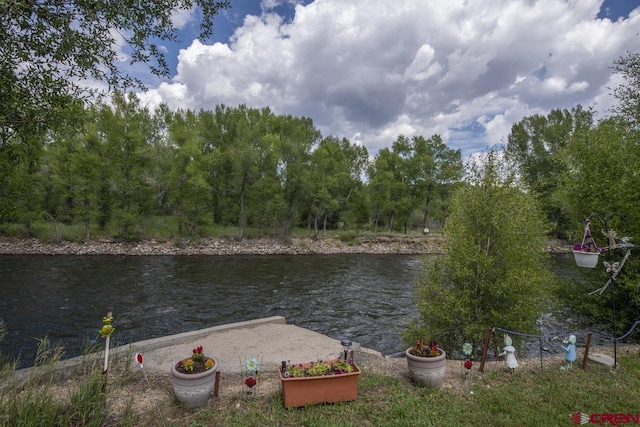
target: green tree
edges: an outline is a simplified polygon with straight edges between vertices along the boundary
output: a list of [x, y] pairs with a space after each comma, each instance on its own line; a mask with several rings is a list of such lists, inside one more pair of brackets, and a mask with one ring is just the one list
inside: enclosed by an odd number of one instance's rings
[[322, 228], [325, 232], [331, 218], [334, 225], [346, 219], [341, 217], [346, 214], [348, 201], [362, 187], [360, 178], [367, 161], [367, 153], [366, 148], [353, 145], [345, 138], [341, 140], [333, 137], [323, 139], [313, 152], [311, 158], [311, 180], [314, 187], [311, 191], [311, 207], [310, 211], [315, 233], [318, 234], [318, 221], [322, 220]]
[[447, 238], [444, 255], [427, 263], [422, 276], [416, 285], [417, 303], [420, 319], [410, 325], [404, 336], [407, 342], [412, 345], [417, 338], [438, 340], [451, 349], [460, 348], [464, 341], [480, 342], [487, 327], [501, 327], [524, 332], [533, 332], [536, 316], [546, 307], [544, 297], [549, 294], [549, 285], [552, 279], [546, 263], [547, 255], [545, 250], [547, 226], [534, 196], [518, 187], [510, 170], [501, 166], [501, 160], [496, 152], [487, 153], [482, 161], [470, 170], [470, 183], [455, 190], [445, 231]]
[[172, 213], [178, 217], [178, 232], [179, 236], [190, 235], [197, 235], [199, 226], [209, 223], [210, 216], [208, 215], [210, 191], [207, 179], [206, 161], [204, 157], [204, 144], [200, 137], [198, 116], [191, 111], [176, 111], [169, 125], [169, 132], [171, 144], [174, 148], [168, 185], [169, 191], [169, 198], [172, 208]]
[[463, 167], [460, 150], [453, 150], [446, 146], [439, 135], [435, 135], [428, 139], [421, 136], [413, 136], [411, 143], [412, 155], [409, 166], [411, 176], [412, 190], [415, 201], [415, 208], [422, 204], [422, 216], [421, 227], [429, 226], [429, 217], [442, 223], [446, 215], [446, 200], [449, 196], [453, 185], [459, 182], [462, 177]]
[[53, 142], [46, 149], [50, 154], [50, 189], [53, 205], [45, 205], [52, 219], [69, 223], [79, 219], [85, 227], [84, 237], [87, 241], [91, 236], [91, 222], [99, 216], [100, 191], [106, 167], [103, 157], [103, 142], [100, 138], [96, 123], [87, 122], [80, 131], [78, 126], [66, 127], [65, 131], [55, 132]]
[[139, 239], [142, 228], [142, 219], [151, 212], [153, 196], [153, 187], [146, 173], [151, 169], [152, 160], [150, 140], [154, 140], [155, 128], [148, 110], [140, 107], [139, 101], [132, 92], [127, 96], [116, 94], [113, 99], [114, 107], [104, 105], [99, 112], [100, 116], [100, 131], [104, 133], [105, 153], [111, 167], [108, 179], [113, 197], [114, 204], [112, 210], [118, 231], [118, 235], [128, 240]]
[[[267, 159], [269, 155], [269, 151], [273, 149], [269, 138], [264, 137], [273, 113], [267, 108], [261, 110], [249, 108], [243, 105], [236, 109], [233, 116], [235, 132], [232, 143], [228, 146], [227, 157], [230, 164], [230, 171], [228, 189], [228, 193], [235, 201], [237, 216], [237, 238], [241, 240], [244, 236], [244, 230], [247, 225], [252, 203], [258, 202], [251, 197], [257, 197], [258, 193], [252, 190], [265, 175], [263, 166], [271, 167], [273, 163]], [[266, 164], [262, 162], [266, 159]]]
[[173, 19], [173, 13], [197, 7], [201, 13], [200, 38], [207, 39], [213, 32], [213, 19], [219, 10], [230, 7], [230, 1], [190, 0], [159, 0], [155, 1], [129, 0], [116, 1], [38, 0], [33, 1], [3, 1], [0, 5], [0, 99], [0, 131], [4, 137], [16, 131], [33, 131], [33, 125], [37, 124], [45, 128], [60, 121], [61, 117], [73, 118], [68, 114], [70, 105], [77, 107], [77, 100], [97, 94], [83, 80], [97, 80], [113, 88], [123, 89], [135, 85], [141, 87], [142, 83], [118, 66], [122, 55], [117, 46], [123, 46], [130, 64], [145, 63], [155, 75], [169, 77], [169, 69], [160, 43], [176, 41], [178, 30]]
[[296, 118], [289, 116], [280, 116], [273, 122], [274, 131], [278, 136], [278, 145], [279, 161], [277, 167], [283, 193], [282, 204], [282, 226], [284, 235], [288, 236], [293, 226], [297, 224], [301, 210], [308, 198], [311, 189], [310, 174], [310, 154], [314, 145], [318, 143], [320, 138], [320, 132], [314, 128], [312, 120], [308, 118]]
[[593, 125], [593, 113], [589, 110], [585, 110], [579, 105], [570, 110], [562, 110], [554, 109], [547, 116], [537, 115], [527, 117], [512, 126], [508, 141], [506, 153], [509, 160], [516, 163], [522, 178], [529, 188], [541, 197], [542, 205], [550, 220], [554, 225], [553, 233], [557, 236], [562, 235], [565, 228], [570, 226], [563, 215], [566, 208], [564, 201], [557, 193], [561, 188], [559, 184], [560, 177], [563, 173], [561, 151], [570, 144], [573, 138], [578, 138], [590, 129]]
[[613, 94], [619, 102], [614, 109], [619, 115], [623, 117], [631, 124], [631, 130], [640, 131], [640, 53], [633, 53], [629, 52], [626, 56], [621, 57], [614, 62], [614, 72], [623, 77], [624, 81], [614, 89]]

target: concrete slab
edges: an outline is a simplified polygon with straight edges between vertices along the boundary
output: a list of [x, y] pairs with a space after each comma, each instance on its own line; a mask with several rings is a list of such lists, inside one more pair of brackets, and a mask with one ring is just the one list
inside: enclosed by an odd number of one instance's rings
[[[179, 360], [190, 356], [194, 347], [203, 346], [204, 355], [218, 359], [218, 368], [221, 372], [234, 373], [242, 372], [242, 366], [248, 358], [255, 357], [262, 362], [262, 371], [276, 371], [282, 361], [298, 363], [338, 357], [342, 350], [340, 341], [310, 330], [286, 323], [285, 317], [275, 316], [255, 320], [227, 324], [189, 332], [136, 342], [128, 345], [110, 349], [109, 356], [110, 360], [132, 357], [136, 353], [143, 353], [145, 370], [150, 373], [170, 375], [170, 367]], [[37, 376], [49, 373], [63, 377], [70, 374], [73, 368], [85, 363], [104, 359], [104, 351], [66, 360], [43, 367], [23, 369], [17, 372], [18, 381], [23, 382], [33, 375]], [[368, 349], [361, 349], [357, 343], [353, 343], [353, 350], [363, 350], [373, 353], [378, 353]]]
[[342, 349], [340, 341], [294, 325], [279, 323], [266, 323], [248, 327], [230, 329], [201, 334], [180, 344], [161, 346], [146, 352], [144, 343], [134, 343], [132, 347], [133, 351], [142, 353], [145, 361], [144, 365], [147, 372], [168, 373], [172, 364], [191, 355], [193, 348], [202, 345], [205, 356], [217, 358], [220, 372], [241, 372], [243, 365], [248, 358], [255, 357], [262, 362], [262, 370], [275, 371], [282, 361], [298, 363], [338, 357]]
[[597, 363], [598, 363], [613, 367], [615, 366], [615, 362], [614, 358], [611, 357], [603, 354], [597, 353], [593, 353], [588, 356], [589, 359]]

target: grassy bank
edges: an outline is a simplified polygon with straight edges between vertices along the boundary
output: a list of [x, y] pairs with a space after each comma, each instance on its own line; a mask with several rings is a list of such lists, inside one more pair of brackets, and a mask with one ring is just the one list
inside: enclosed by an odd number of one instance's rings
[[635, 349], [619, 352], [617, 369], [591, 363], [586, 371], [575, 367], [571, 370], [560, 370], [560, 359], [549, 360], [543, 370], [537, 363], [524, 364], [511, 376], [503, 368], [503, 363], [497, 363], [481, 374], [476, 371], [472, 379], [458, 379], [455, 385], [436, 391], [415, 387], [404, 375], [384, 375], [363, 368], [357, 401], [330, 405], [320, 405], [297, 409], [284, 409], [279, 387], [264, 390], [256, 396], [248, 397], [239, 392], [211, 399], [204, 408], [184, 409], [173, 400], [170, 383], [166, 376], [150, 377], [151, 389], [144, 382], [138, 370], [128, 364], [114, 365], [110, 371], [106, 397], [100, 393], [100, 369], [81, 373], [66, 381], [33, 381], [20, 391], [7, 384], [0, 390], [0, 426], [35, 425], [85, 426], [241, 426], [458, 426], [513, 426], [572, 425], [570, 415], [577, 413], [590, 414], [628, 414], [635, 418], [640, 411], [640, 353]]
[[[214, 225], [200, 228], [197, 235], [181, 236], [177, 234], [178, 227], [177, 218], [168, 216], [153, 216], [144, 218], [138, 230], [137, 241], [153, 240], [162, 242], [167, 241], [196, 240], [200, 238], [216, 238], [235, 239], [238, 235], [238, 228], [233, 226], [226, 226]], [[80, 242], [84, 241], [85, 226], [76, 223], [70, 224], [40, 220], [34, 221], [28, 229], [22, 224], [0, 224], [0, 236], [19, 238], [35, 238], [42, 242]], [[375, 231], [369, 229], [353, 230], [348, 229], [317, 231], [320, 237], [334, 238], [344, 241], [348, 241], [361, 236], [376, 236], [385, 235], [397, 237], [418, 237], [423, 236], [423, 229], [409, 229], [403, 231], [389, 232], [383, 227]], [[119, 230], [112, 226], [100, 230], [97, 224], [91, 224], [91, 240], [112, 239], [118, 237]], [[274, 230], [259, 229], [247, 227], [243, 231], [243, 237], [247, 239], [254, 239], [274, 236]], [[313, 229], [301, 228], [294, 228], [287, 237], [302, 238], [311, 237], [316, 234]], [[431, 230], [429, 234], [433, 236], [442, 236], [442, 230]], [[284, 237], [276, 232], [276, 236]]]

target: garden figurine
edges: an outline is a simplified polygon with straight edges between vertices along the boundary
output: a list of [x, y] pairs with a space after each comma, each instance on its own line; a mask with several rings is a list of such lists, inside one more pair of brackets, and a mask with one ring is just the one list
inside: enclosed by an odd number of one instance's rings
[[567, 363], [566, 369], [571, 369], [574, 361], [576, 360], [576, 345], [575, 347], [576, 339], [576, 335], [570, 335], [568, 339], [563, 341], [564, 344], [567, 344], [567, 346], [560, 346], [566, 352], [565, 359]]
[[512, 344], [512, 338], [507, 334], [505, 334], [504, 341], [505, 347], [503, 348], [503, 352], [498, 355], [501, 356], [505, 356], [505, 364], [511, 374], [513, 374], [515, 369], [519, 366], [515, 355], [515, 349]]

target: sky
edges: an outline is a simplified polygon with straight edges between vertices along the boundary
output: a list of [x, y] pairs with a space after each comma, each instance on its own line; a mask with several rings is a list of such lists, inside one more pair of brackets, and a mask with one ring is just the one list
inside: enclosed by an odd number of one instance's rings
[[274, 113], [310, 118], [323, 135], [344, 138], [367, 147], [371, 156], [394, 142], [400, 135], [430, 137], [438, 133], [449, 148], [462, 150], [463, 158], [506, 142], [512, 125], [533, 114], [547, 115], [553, 108], [569, 109], [579, 104], [596, 110], [596, 120], [607, 116], [615, 102], [610, 91], [621, 81], [612, 72], [613, 61], [630, 52], [640, 52], [640, 0], [231, 0], [232, 8], [220, 13], [214, 22], [214, 36], [208, 40], [197, 40], [197, 12], [176, 14], [174, 21], [181, 29], [179, 43], [163, 46], [172, 71], [171, 78], [162, 80], [150, 75], [138, 75], [149, 89], [139, 94], [143, 105], [153, 108], [163, 102], [173, 109], [212, 109], [220, 103], [232, 107], [242, 104], [256, 108], [270, 107]]

